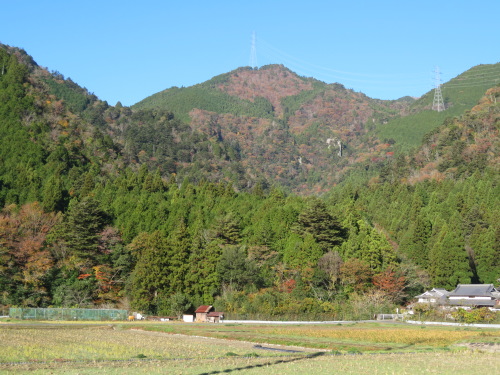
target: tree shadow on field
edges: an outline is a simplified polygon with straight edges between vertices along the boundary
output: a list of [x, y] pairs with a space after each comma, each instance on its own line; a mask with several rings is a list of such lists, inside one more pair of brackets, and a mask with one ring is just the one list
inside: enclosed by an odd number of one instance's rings
[[319, 352], [311, 354], [304, 356], [296, 357], [289, 359], [282, 359], [274, 361], [271, 361], [263, 363], [230, 369], [207, 372], [200, 373], [199, 375], [213, 375], [226, 373], [230, 373], [236, 371], [246, 370], [256, 368], [265, 367], [298, 361], [300, 361], [315, 358], [321, 356], [325, 354], [325, 352]]

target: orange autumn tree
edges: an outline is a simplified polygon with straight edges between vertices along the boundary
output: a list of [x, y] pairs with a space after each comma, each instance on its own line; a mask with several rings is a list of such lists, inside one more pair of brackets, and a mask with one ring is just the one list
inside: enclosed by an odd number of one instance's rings
[[374, 275], [372, 282], [375, 286], [394, 302], [399, 302], [404, 296], [404, 289], [406, 284], [406, 280], [404, 276], [400, 276], [394, 271], [392, 267], [389, 267], [381, 273]]
[[115, 279], [116, 273], [110, 266], [106, 265], [99, 265], [92, 267], [92, 274], [83, 274], [78, 277], [81, 278], [86, 278], [82, 276], [91, 276], [95, 277], [97, 289], [96, 294], [96, 299], [94, 300], [94, 304], [115, 303], [118, 301], [119, 297], [120, 285]]
[[0, 277], [4, 277], [4, 284], [10, 284], [10, 288], [6, 288], [8, 292], [2, 297], [4, 303], [9, 303], [9, 294], [26, 292], [30, 297], [25, 299], [27, 304], [37, 304], [47, 298], [47, 292], [43, 281], [54, 265], [53, 256], [45, 246], [45, 240], [48, 233], [54, 225], [60, 221], [60, 215], [53, 213], [45, 213], [38, 202], [32, 202], [19, 207], [13, 204], [5, 207], [0, 214], [0, 256], [1, 260]]

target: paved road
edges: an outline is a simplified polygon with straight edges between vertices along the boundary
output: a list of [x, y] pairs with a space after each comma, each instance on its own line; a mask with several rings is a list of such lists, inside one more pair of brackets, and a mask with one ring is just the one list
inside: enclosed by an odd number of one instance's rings
[[429, 325], [436, 325], [455, 326], [466, 327], [489, 328], [500, 328], [500, 324], [467, 324], [463, 323], [443, 322], [400, 321], [380, 320], [347, 321], [269, 321], [247, 320], [225, 320], [220, 323], [231, 324], [342, 324], [365, 323], [380, 323], [384, 322], [389, 323], [408, 324]]
[[358, 323], [377, 322], [381, 322], [374, 320], [352, 321], [271, 321], [249, 320], [225, 320], [220, 323], [231, 324], [349, 324]]
[[[493, 328], [500, 329], [500, 324], [471, 324], [447, 322], [414, 321], [402, 321], [380, 320], [343, 321], [271, 321], [249, 320], [223, 320], [218, 324], [267, 324], [300, 325], [310, 324], [311, 325], [323, 325], [328, 324], [332, 325], [343, 324], [366, 323], [383, 323], [383, 322], [396, 324], [429, 325], [435, 325], [482, 328]], [[18, 327], [23, 326], [44, 326], [61, 327], [65, 323], [56, 323], [36, 321], [28, 321], [24, 322], [8, 323], [3, 324], [0, 321], [0, 327], [5, 327], [14, 326]], [[79, 323], [73, 322], [67, 325], [74, 327], [92, 326], [96, 326], [100, 325], [104, 326], [108, 326], [121, 322], [117, 321], [105, 321], [103, 322], [83, 322]]]

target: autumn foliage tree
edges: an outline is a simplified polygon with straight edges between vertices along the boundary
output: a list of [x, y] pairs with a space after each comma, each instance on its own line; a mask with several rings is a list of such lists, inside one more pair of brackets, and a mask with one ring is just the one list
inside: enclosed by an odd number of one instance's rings
[[405, 277], [397, 274], [395, 270], [394, 271], [392, 267], [388, 267], [386, 270], [380, 273], [373, 276], [373, 283], [376, 288], [384, 293], [389, 297], [391, 301], [396, 302], [401, 302], [404, 296], [405, 281]]
[[20, 207], [13, 205], [5, 207], [0, 214], [0, 257], [2, 261], [0, 268], [0, 278], [4, 287], [4, 292], [0, 297], [2, 303], [16, 303], [23, 293], [24, 295], [23, 303], [35, 305], [48, 302], [47, 284], [49, 274], [54, 265], [54, 258], [45, 243], [47, 234], [60, 220], [60, 215], [52, 213], [45, 213], [38, 202], [26, 204]]
[[340, 274], [341, 282], [348, 291], [356, 291], [360, 292], [368, 290], [372, 284], [371, 283], [373, 275], [373, 272], [370, 267], [369, 264], [362, 260], [355, 258], [350, 258], [344, 262], [340, 268]]

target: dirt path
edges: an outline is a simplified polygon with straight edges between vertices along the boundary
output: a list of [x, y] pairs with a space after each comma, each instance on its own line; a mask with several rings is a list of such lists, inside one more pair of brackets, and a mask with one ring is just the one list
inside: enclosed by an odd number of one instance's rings
[[263, 350], [270, 349], [276, 351], [288, 352], [303, 353], [308, 354], [318, 352], [324, 352], [326, 350], [294, 346], [289, 346], [260, 342], [260, 343], [245, 341], [216, 338], [203, 336], [179, 334], [175, 333], [175, 334], [163, 332], [145, 330], [134, 328], [131, 331], [147, 335], [170, 337], [178, 337], [187, 341], [197, 342], [206, 340], [215, 345], [221, 344], [234, 346], [235, 348], [259, 350]]
[[456, 346], [462, 346], [466, 347], [470, 349], [479, 351], [486, 352], [500, 353], [500, 344], [498, 343], [465, 343], [463, 344], [459, 344]]

